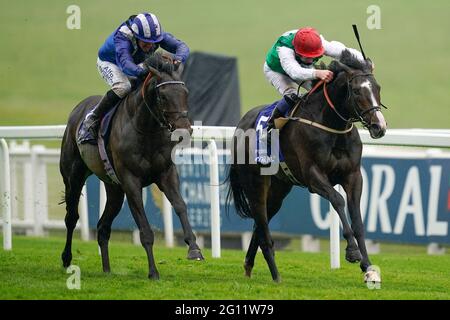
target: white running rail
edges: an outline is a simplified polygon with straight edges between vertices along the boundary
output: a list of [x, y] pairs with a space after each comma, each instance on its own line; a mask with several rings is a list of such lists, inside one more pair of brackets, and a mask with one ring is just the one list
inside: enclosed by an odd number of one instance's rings
[[[65, 125], [56, 126], [22, 126], [0, 127], [0, 206], [3, 212], [3, 241], [5, 250], [11, 250], [12, 246], [11, 217], [11, 198], [9, 152], [5, 139], [61, 139], [64, 133]], [[220, 211], [218, 181], [217, 173], [218, 169], [217, 149], [216, 142], [230, 140], [236, 127], [194, 126], [192, 139], [209, 142], [209, 148], [211, 159], [211, 221], [212, 249], [213, 257], [220, 257]], [[375, 140], [370, 138], [368, 131], [364, 130], [359, 130], [363, 144], [377, 145], [410, 146], [450, 148], [450, 129], [389, 129], [385, 137]], [[339, 223], [333, 219], [330, 229], [330, 240], [331, 268], [339, 268]], [[171, 214], [170, 207], [166, 205], [170, 209], [163, 210], [165, 214]], [[166, 235], [169, 242], [173, 239], [171, 235]], [[166, 232], [170, 232], [171, 228], [167, 225]], [[167, 221], [171, 221], [166, 217]]]

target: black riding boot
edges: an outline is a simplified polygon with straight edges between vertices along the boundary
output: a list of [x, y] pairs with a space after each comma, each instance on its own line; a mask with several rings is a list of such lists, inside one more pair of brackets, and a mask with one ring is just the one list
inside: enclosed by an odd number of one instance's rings
[[275, 107], [270, 117], [267, 121], [267, 131], [269, 132], [273, 129], [275, 128], [275, 122], [274, 124], [275, 119], [276, 119], [282, 116], [283, 114], [284, 113], [277, 108], [279, 107]]
[[289, 112], [295, 105], [298, 100], [298, 96], [295, 94], [286, 94], [288, 95], [284, 95], [282, 99], [278, 102], [272, 113], [270, 117], [267, 121], [267, 131], [270, 132], [275, 126], [274, 121], [278, 118]]
[[92, 111], [88, 113], [85, 119], [79, 134], [78, 141], [80, 143], [85, 143], [91, 141], [95, 142], [97, 140], [100, 121], [105, 114], [120, 101], [121, 98], [112, 90], [109, 90], [103, 97], [96, 107]]

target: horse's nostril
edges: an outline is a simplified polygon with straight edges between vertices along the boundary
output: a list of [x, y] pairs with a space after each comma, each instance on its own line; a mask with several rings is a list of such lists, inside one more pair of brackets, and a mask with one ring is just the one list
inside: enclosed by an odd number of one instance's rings
[[379, 126], [381, 125], [374, 123], [376, 124], [371, 124], [369, 128], [370, 133], [373, 139], [374, 138], [380, 138], [384, 136], [385, 132], [385, 130], [383, 130], [382, 126]]
[[371, 124], [370, 126], [372, 130], [377, 131], [377, 132], [381, 130], [381, 126], [377, 124]]

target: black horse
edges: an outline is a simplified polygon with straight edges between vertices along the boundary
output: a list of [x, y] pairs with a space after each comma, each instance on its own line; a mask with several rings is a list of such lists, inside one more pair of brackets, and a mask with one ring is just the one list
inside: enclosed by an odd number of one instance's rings
[[79, 217], [77, 208], [82, 188], [88, 175], [94, 174], [104, 181], [107, 195], [106, 207], [97, 225], [98, 241], [101, 251], [103, 271], [110, 272], [108, 248], [112, 222], [120, 210], [126, 195], [131, 212], [140, 232], [140, 240], [147, 254], [149, 267], [149, 278], [158, 280], [159, 276], [153, 254], [154, 234], [146, 218], [142, 197], [142, 189], [155, 182], [171, 203], [180, 219], [184, 234], [184, 239], [188, 246], [188, 259], [204, 260], [188, 220], [186, 205], [181, 196], [179, 189], [179, 177], [175, 166], [171, 158], [171, 151], [177, 142], [171, 141], [171, 132], [175, 129], [185, 129], [189, 136], [192, 132], [187, 113], [187, 90], [180, 78], [181, 68], [174, 67], [173, 63], [160, 55], [154, 55], [144, 61], [151, 70], [145, 81], [120, 102], [112, 123], [107, 153], [120, 183], [114, 183], [107, 174], [100, 158], [97, 146], [87, 144], [77, 145], [77, 133], [81, 122], [85, 116], [100, 100], [101, 96], [91, 96], [79, 103], [70, 114], [66, 130], [62, 141], [60, 167], [65, 186], [66, 218], [67, 238], [62, 257], [64, 267], [69, 267], [72, 258], [71, 249], [73, 231]]
[[[293, 177], [289, 180], [282, 169], [274, 175], [264, 175], [260, 173], [261, 167], [254, 163], [254, 143], [248, 143], [248, 134], [239, 134], [255, 127], [255, 123], [258, 113], [265, 106], [252, 109], [241, 120], [233, 137], [232, 152], [233, 162], [230, 167], [228, 178], [229, 183], [228, 204], [233, 197], [237, 212], [240, 216], [253, 218], [255, 222], [253, 235], [249, 246], [244, 265], [246, 276], [250, 277], [256, 253], [259, 245], [269, 267], [273, 280], [280, 281], [280, 276], [275, 263], [273, 243], [269, 230], [269, 221], [279, 210], [284, 199], [295, 184], [308, 188], [310, 192], [318, 194], [330, 201], [342, 221], [344, 238], [347, 240], [346, 259], [353, 263], [359, 261], [362, 271], [366, 273], [366, 280], [374, 281], [372, 277], [376, 277], [371, 269], [364, 239], [364, 228], [360, 212], [360, 200], [363, 180], [360, 172], [362, 145], [358, 131], [352, 123], [358, 121], [368, 128], [372, 138], [380, 138], [385, 134], [386, 123], [380, 109], [380, 88], [372, 72], [372, 63], [368, 59], [364, 63], [355, 59], [348, 51], [344, 51], [339, 61], [333, 61], [328, 68], [334, 72], [334, 80], [328, 84], [318, 83], [315, 92], [303, 98], [294, 110], [281, 132], [279, 140], [280, 147], [284, 154], [286, 164], [290, 169]], [[345, 216], [345, 199], [332, 187], [338, 184], [342, 185], [347, 195], [348, 208], [352, 223], [351, 228]], [[241, 164], [236, 160], [241, 157], [244, 151], [246, 160]]]

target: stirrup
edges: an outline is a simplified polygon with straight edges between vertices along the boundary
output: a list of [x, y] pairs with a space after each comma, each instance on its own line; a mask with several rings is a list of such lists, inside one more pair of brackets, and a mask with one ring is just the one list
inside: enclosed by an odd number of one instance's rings
[[98, 132], [98, 125], [99, 121], [98, 119], [93, 121], [89, 126], [90, 127], [86, 127], [85, 122], [88, 119], [85, 119], [82, 124], [80, 128], [78, 137], [77, 142], [80, 144], [88, 143], [93, 144], [97, 144]]

